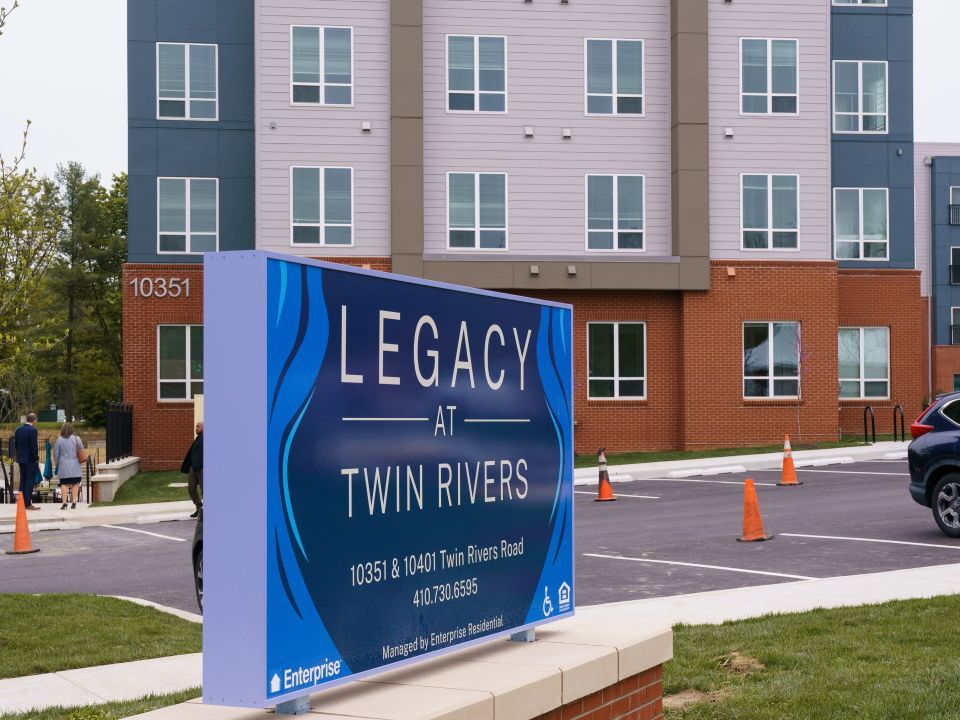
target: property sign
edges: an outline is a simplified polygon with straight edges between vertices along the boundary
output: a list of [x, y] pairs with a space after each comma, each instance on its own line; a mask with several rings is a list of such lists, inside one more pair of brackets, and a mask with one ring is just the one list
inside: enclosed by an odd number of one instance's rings
[[204, 700], [221, 704], [262, 706], [307, 693], [314, 688], [559, 618], [573, 613], [572, 312], [568, 306], [258, 252], [208, 255], [205, 262], [205, 559]]

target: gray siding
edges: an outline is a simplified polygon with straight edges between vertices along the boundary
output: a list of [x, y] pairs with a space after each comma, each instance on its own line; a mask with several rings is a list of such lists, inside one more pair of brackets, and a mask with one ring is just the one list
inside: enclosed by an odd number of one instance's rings
[[[302, 255], [347, 256], [389, 256], [389, 4], [387, 0], [258, 0], [256, 26], [256, 85], [257, 248]], [[354, 247], [290, 247], [290, 167], [294, 165], [323, 166], [346, 166], [354, 168]], [[353, 27], [354, 72], [354, 107], [292, 106], [290, 100], [290, 25], [336, 25]], [[372, 133], [362, 133], [361, 123], [371, 121]]]
[[[453, 251], [458, 256], [495, 257], [532, 255], [553, 256], [612, 256], [585, 252], [585, 174], [642, 174], [646, 176], [645, 252], [639, 256], [671, 255], [669, 4], [666, 0], [594, 0], [563, 5], [558, 2], [523, 3], [518, 0], [424, 0], [424, 97], [425, 255], [446, 253], [446, 172], [453, 171], [507, 172], [509, 252]], [[507, 38], [508, 114], [447, 114], [445, 90], [446, 34], [501, 35]], [[586, 117], [584, 107], [584, 40], [589, 37], [645, 40], [645, 117]], [[523, 126], [534, 126], [535, 137], [523, 138]], [[562, 140], [561, 128], [572, 128], [573, 139]]]
[[[711, 258], [718, 259], [832, 259], [832, 203], [830, 153], [830, 0], [793, 0], [787, 8], [769, 0], [738, 0], [730, 5], [720, 0], [709, 0], [709, 22]], [[799, 115], [740, 115], [740, 39], [744, 37], [798, 39], [799, 56]], [[800, 175], [799, 250], [741, 250], [740, 179], [741, 173], [779, 173]], [[734, 129], [734, 139], [725, 139], [724, 131], [728, 126]]]
[[916, 143], [914, 147], [915, 205], [915, 246], [916, 268], [921, 271], [921, 294], [928, 297], [931, 293], [932, 251], [932, 231], [931, 168], [925, 164], [925, 158], [960, 156], [960, 143]]

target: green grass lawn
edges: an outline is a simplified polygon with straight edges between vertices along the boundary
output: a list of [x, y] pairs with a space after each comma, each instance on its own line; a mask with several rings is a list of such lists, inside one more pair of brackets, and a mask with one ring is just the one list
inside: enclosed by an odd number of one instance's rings
[[117, 599], [78, 594], [27, 595], [23, 594], [0, 594], [0, 679], [99, 665], [199, 652], [201, 648], [201, 626], [157, 610]]
[[[783, 452], [783, 443], [773, 445], [691, 451], [635, 452], [621, 453], [610, 453], [606, 455], [608, 465], [618, 465], [665, 461], [698, 459], [778, 452]], [[862, 437], [845, 437], [837, 442], [825, 442], [810, 444], [792, 443], [792, 450], [827, 449], [831, 448], [863, 446]], [[576, 468], [597, 466], [597, 455], [576, 455], [575, 462]], [[878, 435], [878, 442], [882, 438]]]
[[153, 696], [131, 701], [116, 702], [95, 706], [66, 708], [57, 707], [31, 712], [0, 715], [0, 720], [118, 720], [194, 699], [201, 695], [201, 688], [197, 688], [174, 694]]
[[178, 471], [157, 471], [139, 473], [122, 485], [118, 491], [113, 502], [109, 503], [95, 503], [94, 506], [139, 504], [143, 503], [170, 502], [190, 499], [186, 487], [170, 487], [170, 483], [186, 483], [188, 477]]
[[[667, 720], [830, 720], [853, 718], [860, 720], [944, 720], [960, 718], [960, 653], [957, 648], [956, 620], [960, 612], [960, 595], [940, 598], [776, 616], [712, 626], [677, 626], [674, 638], [674, 659], [663, 668]], [[684, 700], [701, 700], [675, 709]]]

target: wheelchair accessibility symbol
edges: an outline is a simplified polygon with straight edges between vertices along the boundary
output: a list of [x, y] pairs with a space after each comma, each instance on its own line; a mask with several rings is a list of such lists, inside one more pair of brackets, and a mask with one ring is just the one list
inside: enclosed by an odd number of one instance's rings
[[543, 613], [544, 617], [548, 617], [552, 614], [554, 609], [552, 603], [549, 593], [548, 586], [543, 589], [545, 593], [543, 603]]

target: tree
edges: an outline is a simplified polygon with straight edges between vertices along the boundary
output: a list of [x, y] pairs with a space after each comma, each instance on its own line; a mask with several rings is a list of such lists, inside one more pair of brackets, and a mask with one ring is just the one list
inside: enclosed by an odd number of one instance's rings
[[116, 176], [109, 190], [102, 186], [98, 175], [89, 175], [79, 163], [69, 163], [59, 167], [56, 176], [58, 200], [62, 222], [55, 251], [36, 304], [42, 319], [36, 324], [37, 346], [45, 344], [49, 349], [41, 353], [42, 374], [49, 382], [51, 395], [70, 417], [77, 416], [95, 420], [102, 416], [103, 403], [119, 395], [122, 364], [121, 326], [121, 282], [126, 233], [126, 175]]
[[3, 29], [6, 23], [8, 16], [19, 7], [19, 0], [15, 0], [12, 6], [8, 8], [0, 6], [0, 36], [3, 36]]

